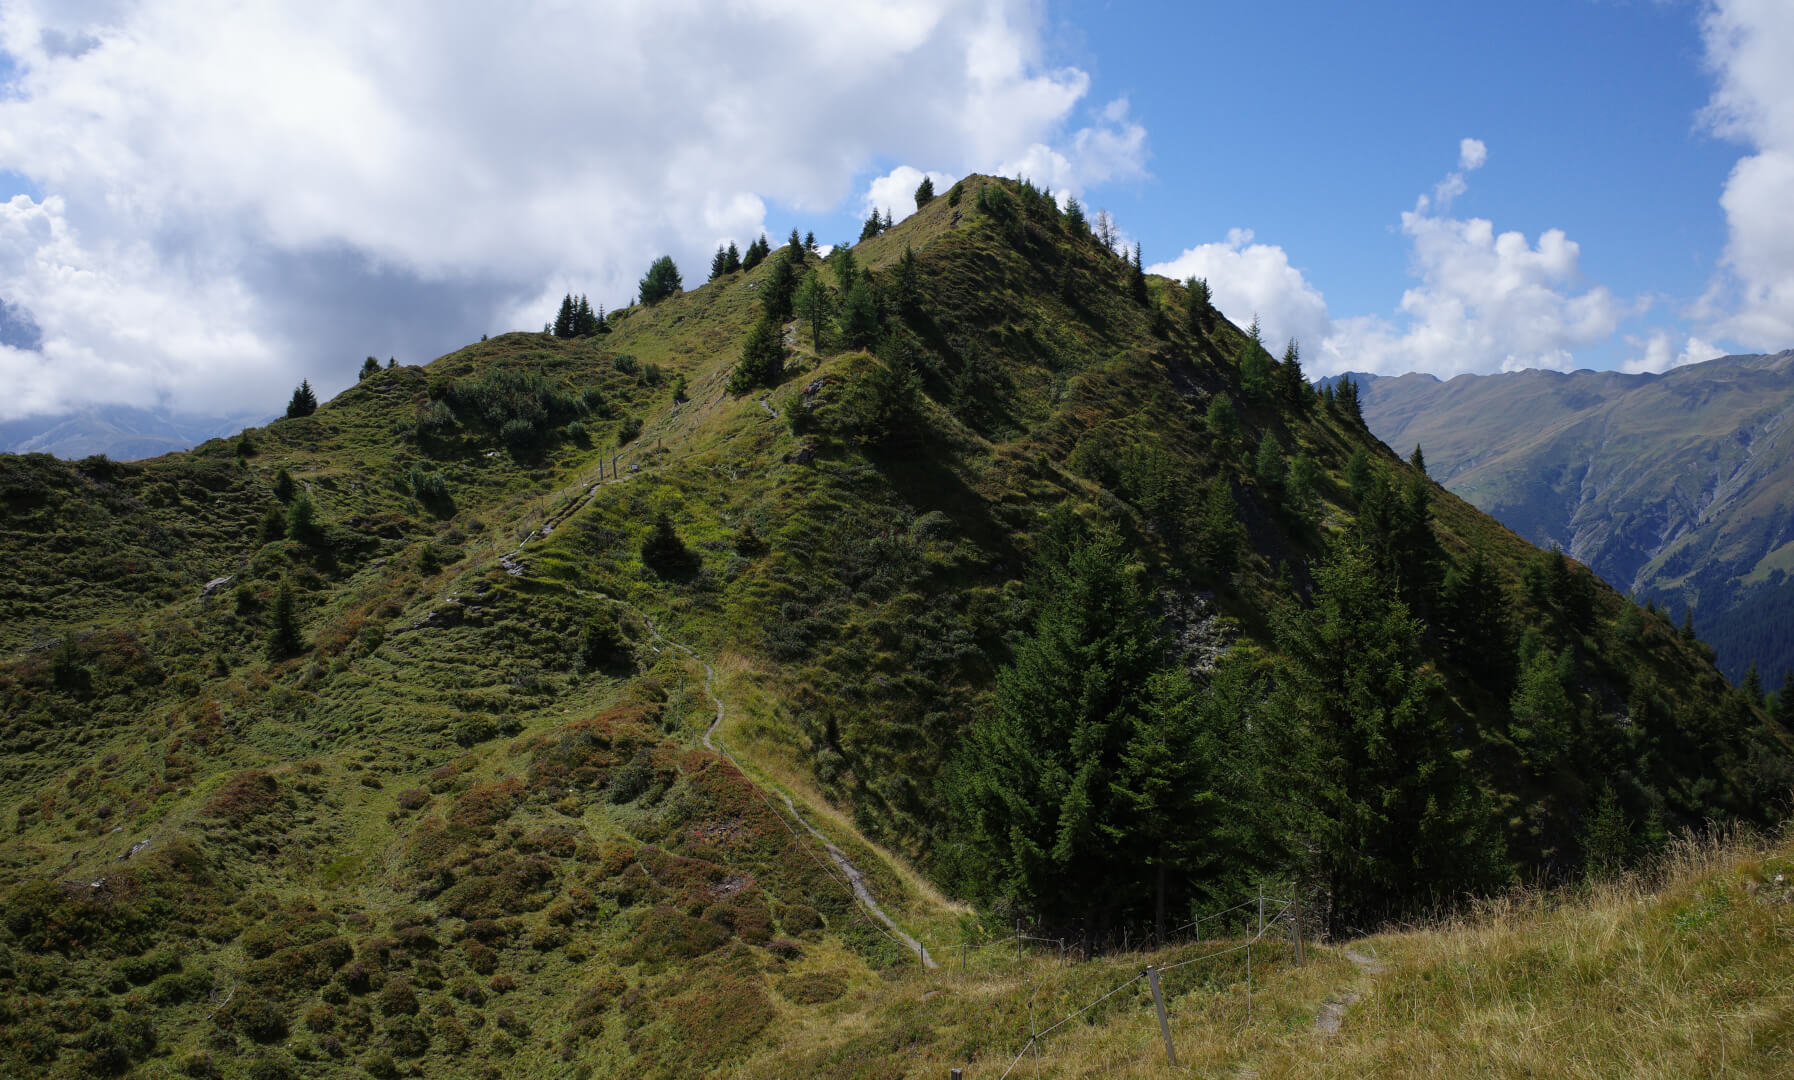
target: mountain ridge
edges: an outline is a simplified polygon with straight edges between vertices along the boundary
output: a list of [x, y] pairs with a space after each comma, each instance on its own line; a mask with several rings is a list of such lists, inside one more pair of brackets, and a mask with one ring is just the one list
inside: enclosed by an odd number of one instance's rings
[[[1409, 376], [1363, 380], [1365, 418], [1381, 436], [1398, 445], [1421, 444], [1441, 481], [1541, 545], [1557, 544], [1630, 593], [1668, 604], [1678, 617], [1691, 608], [1720, 652], [1728, 675], [1741, 679], [1754, 659], [1766, 679], [1794, 666], [1794, 641], [1775, 631], [1767, 612], [1794, 598], [1784, 579], [1794, 556], [1786, 521], [1794, 505], [1794, 462], [1785, 429], [1791, 407], [1787, 375], [1794, 367], [1794, 350], [1775, 354], [1723, 358], [1655, 374], [1525, 372], [1428, 382]], [[1760, 611], [1740, 621], [1734, 613]]]
[[[1650, 858], [1671, 829], [1709, 819], [1767, 821], [1790, 773], [1786, 727], [1724, 681], [1697, 642], [1432, 484], [1181, 284], [1147, 277], [1030, 183], [972, 177], [885, 233], [817, 261], [843, 316], [822, 326], [765, 314], [793, 249], [653, 305], [610, 313], [610, 333], [575, 339], [516, 332], [361, 380], [315, 412], [143, 463], [0, 455], [5, 620], [0, 629], [0, 802], [13, 816], [0, 844], [0, 1066], [35, 1073], [685, 1076], [741, 1068], [884, 1077], [1009, 1056], [1026, 1040], [1000, 979], [859, 1016], [916, 959], [862, 908], [779, 805], [785, 796], [865, 873], [880, 909], [944, 960], [1033, 931], [1095, 956], [1240, 901], [1269, 874], [1296, 879], [1314, 931], [1343, 934], [1453, 898], [1491, 893], [1522, 872], [1559, 879]], [[767, 384], [731, 394], [746, 340], [770, 322], [787, 345]], [[1095, 963], [1067, 967], [1068, 994], [1108, 975]], [[844, 341], [868, 310], [878, 324], [869, 349]]]

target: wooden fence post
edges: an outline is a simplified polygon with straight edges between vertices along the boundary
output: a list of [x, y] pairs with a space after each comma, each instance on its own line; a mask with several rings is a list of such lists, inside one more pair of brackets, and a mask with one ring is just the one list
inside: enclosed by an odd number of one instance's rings
[[1158, 969], [1148, 965], [1146, 971], [1154, 1001], [1157, 1017], [1169, 1064], [1175, 1068], [1177, 1063], [1161, 989]]
[[1300, 966], [1305, 964], [1304, 946], [1302, 937], [1300, 900], [1297, 885], [1292, 882], [1292, 891], [1291, 909], [1292, 917], [1291, 925], [1294, 942], [1296, 963]]

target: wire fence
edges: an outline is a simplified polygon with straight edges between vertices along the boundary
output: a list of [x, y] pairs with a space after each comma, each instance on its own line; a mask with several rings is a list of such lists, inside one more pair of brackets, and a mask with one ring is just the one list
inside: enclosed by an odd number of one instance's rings
[[[1157, 1036], [1169, 1065], [1178, 1065], [1172, 1034], [1172, 1017], [1166, 1006], [1166, 997], [1161, 981], [1164, 974], [1208, 961], [1244, 952], [1246, 961], [1247, 1017], [1251, 1016], [1253, 987], [1252, 950], [1281, 923], [1292, 938], [1298, 965], [1304, 959], [1298, 898], [1282, 899], [1261, 894], [1228, 910], [1203, 917], [1178, 929], [1188, 929], [1201, 922], [1257, 905], [1259, 915], [1257, 932], [1247, 940], [1170, 963], [1151, 965], [1044, 1027], [1037, 1027], [1031, 1012], [1029, 1038], [1009, 1061], [997, 1080], [1006, 1080], [1032, 1055], [1037, 1074], [1043, 1039], [1144, 980], [1149, 986], [1158, 1028]], [[966, 1072], [962, 1067], [951, 1070], [953, 1080], [963, 1080]], [[1150, 1034], [1134, 1048], [1138, 1051], [1154, 1041]], [[1266, 918], [1267, 905], [1274, 907], [1275, 913]]]

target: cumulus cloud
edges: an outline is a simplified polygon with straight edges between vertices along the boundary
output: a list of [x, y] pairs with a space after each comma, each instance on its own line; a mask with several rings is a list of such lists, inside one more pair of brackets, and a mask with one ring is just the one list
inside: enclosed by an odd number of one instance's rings
[[1625, 338], [1626, 344], [1638, 353], [1621, 364], [1619, 370], [1628, 373], [1661, 373], [1681, 366], [1708, 361], [1725, 355], [1725, 351], [1696, 336], [1686, 335], [1682, 348], [1677, 351], [1672, 334], [1667, 330], [1658, 327], [1642, 338], [1630, 335]]
[[898, 222], [915, 212], [915, 191], [925, 177], [931, 179], [937, 194], [943, 195], [958, 178], [952, 174], [930, 170], [926, 172], [912, 166], [903, 165], [871, 181], [861, 204], [861, 213], [889, 210]]
[[89, 402], [171, 396], [190, 409], [274, 404], [302, 374], [327, 391], [347, 383], [369, 352], [419, 361], [492, 330], [535, 327], [567, 289], [619, 303], [653, 256], [671, 251], [694, 285], [717, 242], [755, 237], [776, 205], [797, 214], [826, 214], [849, 203], [874, 163], [896, 161], [955, 171], [1022, 171], [1061, 188], [1141, 173], [1146, 132], [1113, 103], [1087, 114], [1088, 74], [1047, 62], [1040, 9], [1030, 0], [742, 0], [716, 5], [630, 0], [600, 6], [302, 3], [92, 6], [21, 0], [0, 7], [0, 72], [0, 170], [29, 178], [33, 196], [0, 207], [0, 302], [42, 332], [37, 349], [0, 344], [1, 417]]
[[1696, 311], [1718, 334], [1752, 348], [1775, 351], [1794, 345], [1794, 63], [1794, 7], [1783, 0], [1714, 0], [1702, 20], [1706, 57], [1718, 83], [1702, 119], [1712, 132], [1747, 143], [1755, 151], [1735, 164], [1720, 200], [1728, 223], [1729, 239], [1722, 261], [1723, 273]]
[[1181, 280], [1193, 277], [1208, 280], [1215, 306], [1234, 323], [1244, 328], [1255, 316], [1259, 319], [1263, 338], [1277, 353], [1290, 338], [1316, 346], [1326, 338], [1329, 326], [1327, 306], [1322, 295], [1289, 260], [1281, 246], [1254, 243], [1252, 230], [1231, 229], [1226, 240], [1186, 249], [1175, 259], [1147, 267], [1149, 272]]
[[[1335, 320], [1319, 369], [1390, 373], [1419, 370], [1442, 375], [1539, 367], [1564, 370], [1575, 367], [1575, 350], [1608, 339], [1639, 305], [1622, 302], [1602, 285], [1578, 291], [1580, 246], [1559, 229], [1546, 230], [1534, 243], [1516, 231], [1497, 233], [1489, 219], [1447, 217], [1440, 193], [1461, 194], [1465, 188], [1462, 171], [1449, 175], [1430, 201], [1424, 194], [1401, 219], [1401, 232], [1410, 242], [1411, 273], [1420, 281], [1401, 296], [1398, 321], [1372, 315]], [[1466, 139], [1460, 146], [1460, 167], [1474, 168], [1487, 160], [1487, 149], [1479, 141]]]

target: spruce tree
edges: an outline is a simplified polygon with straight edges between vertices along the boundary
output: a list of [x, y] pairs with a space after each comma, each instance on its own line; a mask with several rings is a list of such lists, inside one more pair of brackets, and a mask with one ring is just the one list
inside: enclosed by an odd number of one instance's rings
[[[1139, 734], [1152, 707], [1152, 679], [1162, 652], [1160, 624], [1140, 576], [1128, 568], [1119, 540], [1108, 532], [1085, 536], [1072, 520], [1058, 525], [1074, 535], [1069, 551], [1044, 553], [1031, 574], [1043, 603], [1032, 631], [1015, 649], [1013, 663], [999, 671], [995, 701], [974, 722], [952, 764], [946, 790], [984, 882], [1046, 918], [1063, 922], [1080, 916], [1095, 924], [1136, 899], [1131, 853], [1114, 839], [1131, 832], [1142, 809], [1157, 809], [1150, 783], [1157, 763], [1173, 764], [1181, 755], [1183, 737], [1166, 731], [1159, 740], [1171, 744], [1159, 750]], [[1119, 793], [1113, 783], [1122, 775], [1127, 779]]]
[[813, 231], [806, 231], [803, 242], [803, 246], [807, 254], [815, 254], [819, 248]]
[[1242, 389], [1252, 401], [1259, 403], [1269, 403], [1273, 395], [1273, 372], [1269, 355], [1263, 347], [1258, 319], [1255, 315], [1247, 331], [1247, 339], [1242, 345], [1237, 358]]
[[364, 380], [370, 376], [376, 374], [380, 371], [380, 365], [376, 358], [372, 356], [367, 356], [359, 372], [358, 380]]
[[575, 305], [573, 323], [573, 336], [581, 338], [592, 336], [598, 333], [598, 318], [591, 307], [588, 299], [583, 293], [577, 300]]
[[1280, 652], [1275, 694], [1262, 713], [1267, 762], [1276, 774], [1271, 789], [1284, 791], [1297, 860], [1330, 897], [1340, 930], [1367, 928], [1398, 912], [1414, 897], [1414, 881], [1428, 882], [1427, 895], [1453, 895], [1500, 885], [1506, 874], [1502, 845], [1474, 779], [1467, 775], [1443, 707], [1444, 687], [1421, 657], [1421, 628], [1365, 550], [1348, 540], [1335, 545], [1316, 570], [1311, 608], [1292, 603], [1275, 614], [1273, 628]]
[[1274, 374], [1279, 398], [1286, 409], [1297, 415], [1306, 414], [1313, 401], [1313, 394], [1301, 368], [1299, 348], [1296, 339], [1290, 338], [1281, 362]]
[[799, 287], [794, 298], [794, 308], [797, 315], [810, 324], [814, 349], [820, 354], [823, 331], [833, 312], [832, 297], [815, 270], [811, 270]]
[[735, 243], [731, 241], [728, 245], [726, 251], [726, 261], [725, 272], [733, 272], [743, 268], [742, 258]]
[[713, 281], [729, 272], [729, 253], [720, 243], [713, 257], [710, 269], [709, 280]]
[[887, 207], [884, 212], [882, 220], [880, 224], [880, 232], [886, 231], [893, 227], [894, 222], [891, 210]]
[[799, 282], [792, 255], [782, 251], [774, 260], [766, 282], [763, 286], [761, 295], [763, 310], [768, 317], [781, 324], [791, 318], [793, 298]]
[[770, 252], [770, 246], [764, 232], [760, 237], [749, 245], [742, 259], [742, 269], [751, 270], [758, 266], [767, 256]]
[[1422, 477], [1427, 477], [1427, 470], [1421, 445], [1417, 442], [1409, 458], [1409, 466]]
[[670, 256], [664, 255], [654, 261], [638, 285], [638, 291], [641, 302], [645, 305], [652, 306], [678, 293], [682, 287], [681, 277], [675, 263]]
[[845, 244], [839, 244], [831, 254], [829, 260], [834, 272], [837, 290], [844, 299], [858, 277], [855, 257], [850, 246]]
[[1088, 225], [1084, 214], [1082, 205], [1076, 197], [1070, 197], [1067, 202], [1064, 215], [1067, 228], [1074, 239], [1085, 237], [1088, 233]]
[[859, 240], [863, 242], [879, 235], [882, 225], [878, 210], [874, 207], [863, 224]]
[[793, 227], [787, 242], [786, 258], [790, 259], [795, 266], [802, 266], [805, 260], [806, 251], [797, 229]]
[[270, 659], [278, 661], [297, 655], [304, 649], [304, 642], [296, 614], [296, 603], [290, 582], [283, 580], [277, 592], [270, 618], [267, 652]]
[[920, 300], [920, 267], [912, 248], [907, 243], [904, 252], [897, 262], [892, 275], [896, 303], [899, 312], [905, 317], [913, 316], [918, 311]]
[[1282, 494], [1288, 470], [1288, 465], [1281, 445], [1274, 432], [1266, 431], [1260, 440], [1254, 459], [1254, 474], [1271, 495], [1278, 496]]
[[879, 315], [875, 297], [866, 279], [862, 277], [853, 284], [843, 302], [840, 319], [840, 328], [843, 344], [850, 349], [870, 349], [877, 340], [879, 333]]
[[558, 338], [567, 338], [573, 335], [574, 304], [573, 299], [570, 293], [565, 295], [552, 325], [552, 335]]
[[727, 383], [727, 392], [738, 396], [758, 387], [774, 385], [783, 378], [784, 350], [779, 324], [764, 314], [752, 329], [744, 343], [742, 353]]
[[930, 177], [924, 176], [914, 193], [916, 209], [920, 210], [935, 198], [934, 184]]
[[1149, 300], [1149, 295], [1146, 278], [1143, 269], [1141, 245], [1137, 242], [1134, 246], [1130, 268], [1130, 294], [1136, 302], [1145, 306]]
[[318, 403], [315, 393], [309, 385], [309, 380], [303, 380], [295, 389], [286, 410], [286, 418], [293, 418], [309, 416], [316, 412]]
[[1206, 333], [1211, 328], [1213, 312], [1211, 292], [1206, 279], [1192, 277], [1186, 281], [1186, 312], [1189, 329], [1193, 333]]
[[1209, 483], [1199, 507], [1195, 531], [1197, 550], [1205, 565], [1216, 578], [1224, 578], [1236, 568], [1247, 538], [1229, 482], [1225, 477], [1216, 477]]

